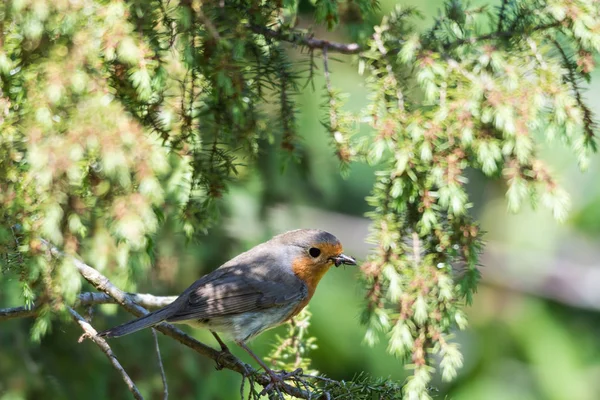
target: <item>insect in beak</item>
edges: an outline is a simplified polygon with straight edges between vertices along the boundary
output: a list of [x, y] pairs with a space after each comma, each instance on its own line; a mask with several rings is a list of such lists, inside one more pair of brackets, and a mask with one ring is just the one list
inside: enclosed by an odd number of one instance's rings
[[330, 259], [334, 262], [334, 263], [336, 267], [338, 267], [343, 264], [348, 265], [356, 265], [356, 260], [352, 257], [341, 254], [339, 255]]

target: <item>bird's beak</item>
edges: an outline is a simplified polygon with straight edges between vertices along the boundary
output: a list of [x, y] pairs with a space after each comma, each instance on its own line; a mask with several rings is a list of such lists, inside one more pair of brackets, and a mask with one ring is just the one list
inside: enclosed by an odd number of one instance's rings
[[356, 265], [356, 261], [353, 257], [347, 256], [343, 254], [341, 254], [337, 256], [332, 258], [333, 261], [336, 267], [338, 267], [343, 264], [348, 265]]

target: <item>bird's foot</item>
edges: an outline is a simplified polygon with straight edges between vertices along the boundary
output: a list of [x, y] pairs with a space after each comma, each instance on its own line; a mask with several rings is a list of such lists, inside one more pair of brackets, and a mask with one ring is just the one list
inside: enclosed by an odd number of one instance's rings
[[226, 346], [222, 348], [217, 357], [215, 360], [216, 366], [215, 364], [215, 369], [217, 370], [221, 370], [224, 368], [225, 364], [223, 361], [228, 358], [232, 358], [234, 356], [233, 355]]
[[221, 348], [221, 350], [215, 361], [216, 363], [215, 369], [217, 370], [221, 370], [225, 367], [222, 361], [223, 359], [229, 357], [233, 357], [233, 356], [228, 347], [221, 339], [217, 333], [212, 331], [211, 332], [211, 333], [215, 338], [219, 344]]
[[[293, 378], [298, 378], [302, 376], [303, 374], [303, 370], [302, 368], [298, 368], [293, 371], [289, 372], [287, 372], [284, 370], [277, 371], [277, 375], [285, 380]], [[273, 372], [275, 375], [275, 371], [270, 371]]]
[[279, 392], [278, 386], [284, 383], [285, 380], [294, 379], [298, 379], [302, 376], [303, 372], [302, 368], [298, 368], [292, 372], [280, 371], [276, 372], [269, 369], [268, 368], [267, 372], [270, 377], [271, 381], [262, 391], [258, 396], [262, 396], [268, 393], [274, 389]]

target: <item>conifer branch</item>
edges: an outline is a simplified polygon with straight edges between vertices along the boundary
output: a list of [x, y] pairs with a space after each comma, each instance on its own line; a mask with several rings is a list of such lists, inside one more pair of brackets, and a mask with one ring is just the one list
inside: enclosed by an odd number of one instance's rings
[[586, 105], [583, 99], [582, 91], [577, 81], [578, 78], [576, 69], [566, 52], [559, 42], [555, 39], [552, 38], [551, 41], [555, 46], [559, 52], [563, 61], [564, 65], [568, 72], [566, 79], [571, 86], [576, 101], [583, 114], [583, 127], [587, 140], [594, 146], [593, 140], [595, 136], [594, 129], [594, 118], [592, 110]]
[[482, 41], [501, 39], [509, 39], [516, 36], [522, 36], [525, 34], [530, 34], [534, 32], [538, 32], [560, 27], [563, 24], [559, 21], [555, 21], [550, 23], [539, 25], [525, 31], [516, 30], [496, 31], [486, 34], [457, 40], [452, 42], [446, 43], [443, 47], [446, 51], [454, 49], [463, 45], [471, 44], [475, 44]]
[[[306, 47], [313, 50], [326, 48], [330, 51], [345, 54], [358, 54], [368, 49], [357, 43], [341, 43], [310, 37], [300, 32], [296, 31], [283, 32], [274, 30], [266, 27], [255, 25], [250, 25], [249, 28], [256, 33], [276, 40], [288, 42], [297, 45]], [[499, 39], [507, 39], [527, 33], [538, 32], [560, 27], [561, 21], [555, 21], [553, 22], [539, 25], [527, 30], [527, 32], [512, 30], [496, 31], [481, 35], [457, 40], [444, 44], [443, 49], [447, 51], [468, 44], [474, 44], [483, 41]]]
[[336, 149], [336, 154], [342, 165], [346, 165], [350, 162], [353, 152], [349, 145], [348, 132], [349, 117], [342, 111], [342, 101], [340, 101], [339, 96], [334, 89], [331, 81], [331, 77], [329, 67], [328, 47], [324, 47], [322, 51], [323, 65], [323, 71], [325, 80], [326, 98], [325, 106], [328, 107], [328, 116], [327, 121], [323, 121], [322, 123], [330, 133], [332, 142]]
[[329, 130], [333, 135], [333, 139], [335, 143], [335, 137], [338, 125], [338, 117], [336, 111], [336, 98], [332, 86], [328, 62], [328, 48], [329, 47], [325, 46], [322, 51], [323, 65], [323, 71], [325, 80], [329, 106]]
[[[470, 215], [465, 170], [472, 168], [506, 182], [509, 208], [516, 211], [526, 199], [539, 200], [559, 219], [565, 219], [570, 199], [536, 156], [540, 138], [559, 136], [572, 145], [583, 167], [596, 146], [592, 110], [585, 105], [585, 80], [590, 80], [600, 36], [594, 23], [600, 10], [597, 2], [501, 0], [486, 19], [486, 7], [472, 7], [460, 0], [446, 0], [442, 11], [425, 32], [411, 20], [421, 13], [401, 6], [382, 19], [372, 35], [347, 44], [314, 37], [313, 31], [292, 28], [299, 11], [294, 2], [209, 2], [159, 0], [142, 12], [131, 13], [126, 2], [106, 12], [103, 2], [92, 2], [91, 9], [48, 7], [42, 19], [38, 9], [0, 15], [4, 56], [0, 70], [4, 97], [0, 98], [0, 123], [3, 133], [0, 193], [0, 269], [20, 278], [1, 282], [0, 290], [20, 283], [24, 307], [0, 309], [0, 321], [35, 316], [30, 338], [36, 342], [51, 329], [58, 313], [73, 308], [90, 321], [93, 304], [116, 303], [137, 316], [173, 300], [124, 293], [96, 270], [69, 257], [82, 251], [98, 266], [118, 259], [125, 275], [133, 278], [145, 269], [157, 247], [154, 241], [167, 220], [181, 222], [176, 230], [191, 236], [210, 227], [219, 218], [218, 200], [236, 178], [239, 161], [248, 160], [248, 168], [273, 169], [259, 157], [281, 151], [272, 144], [281, 142], [286, 156], [301, 158], [314, 150], [301, 148], [297, 120], [301, 106], [295, 97], [304, 68], [284, 50], [308, 53], [310, 64], [308, 83], [313, 83], [315, 51], [322, 51], [325, 80], [323, 122], [342, 161], [357, 159], [379, 169], [370, 202], [375, 250], [363, 267], [369, 291], [363, 320], [368, 326], [365, 339], [371, 345], [385, 334], [389, 342], [388, 352], [417, 365], [403, 392], [410, 398], [424, 398], [438, 353], [443, 377], [451, 380], [463, 361], [449, 333], [467, 324], [461, 309], [470, 303], [480, 277], [478, 267], [483, 244], [480, 229]], [[303, 373], [269, 394], [290, 397], [295, 385], [301, 397], [372, 399], [377, 381], [359, 376], [349, 383], [319, 380]], [[359, 114], [344, 110], [344, 98], [332, 84], [331, 54], [356, 55], [361, 76], [367, 69], [368, 94]], [[237, 359], [194, 340], [167, 323], [157, 329], [242, 376], [241, 395], [246, 377], [251, 385], [248, 398], [258, 400], [260, 387], [271, 380]], [[371, 0], [361, 0], [346, 10], [339, 1], [327, 0], [315, 4], [315, 21], [331, 29], [355, 17], [364, 17], [375, 7]], [[297, 366], [313, 338], [286, 339], [277, 361], [286, 371]], [[598, 307], [591, 295], [550, 290], [545, 285], [532, 291], [578, 305]], [[82, 275], [101, 292], [79, 294]], [[61, 25], [65, 16], [78, 30], [77, 39]], [[165, 398], [168, 394], [165, 370], [158, 353]], [[40, 235], [61, 246], [66, 255], [39, 239]], [[29, 29], [30, 16], [39, 19], [38, 29]], [[353, 137], [352, 133], [368, 124], [372, 129]], [[360, 29], [373, 29], [365, 19]]]

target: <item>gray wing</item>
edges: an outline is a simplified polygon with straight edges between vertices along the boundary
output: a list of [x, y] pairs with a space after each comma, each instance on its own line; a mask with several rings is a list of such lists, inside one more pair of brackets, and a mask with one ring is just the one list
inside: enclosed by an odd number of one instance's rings
[[286, 305], [303, 300], [307, 295], [307, 289], [303, 282], [294, 276], [286, 276], [279, 274], [268, 276], [245, 273], [245, 268], [241, 266], [215, 270], [214, 272], [205, 276], [196, 282], [189, 288], [180, 297], [178, 306], [167, 320], [172, 322], [190, 320], [210, 319], [214, 317], [238, 314]]

